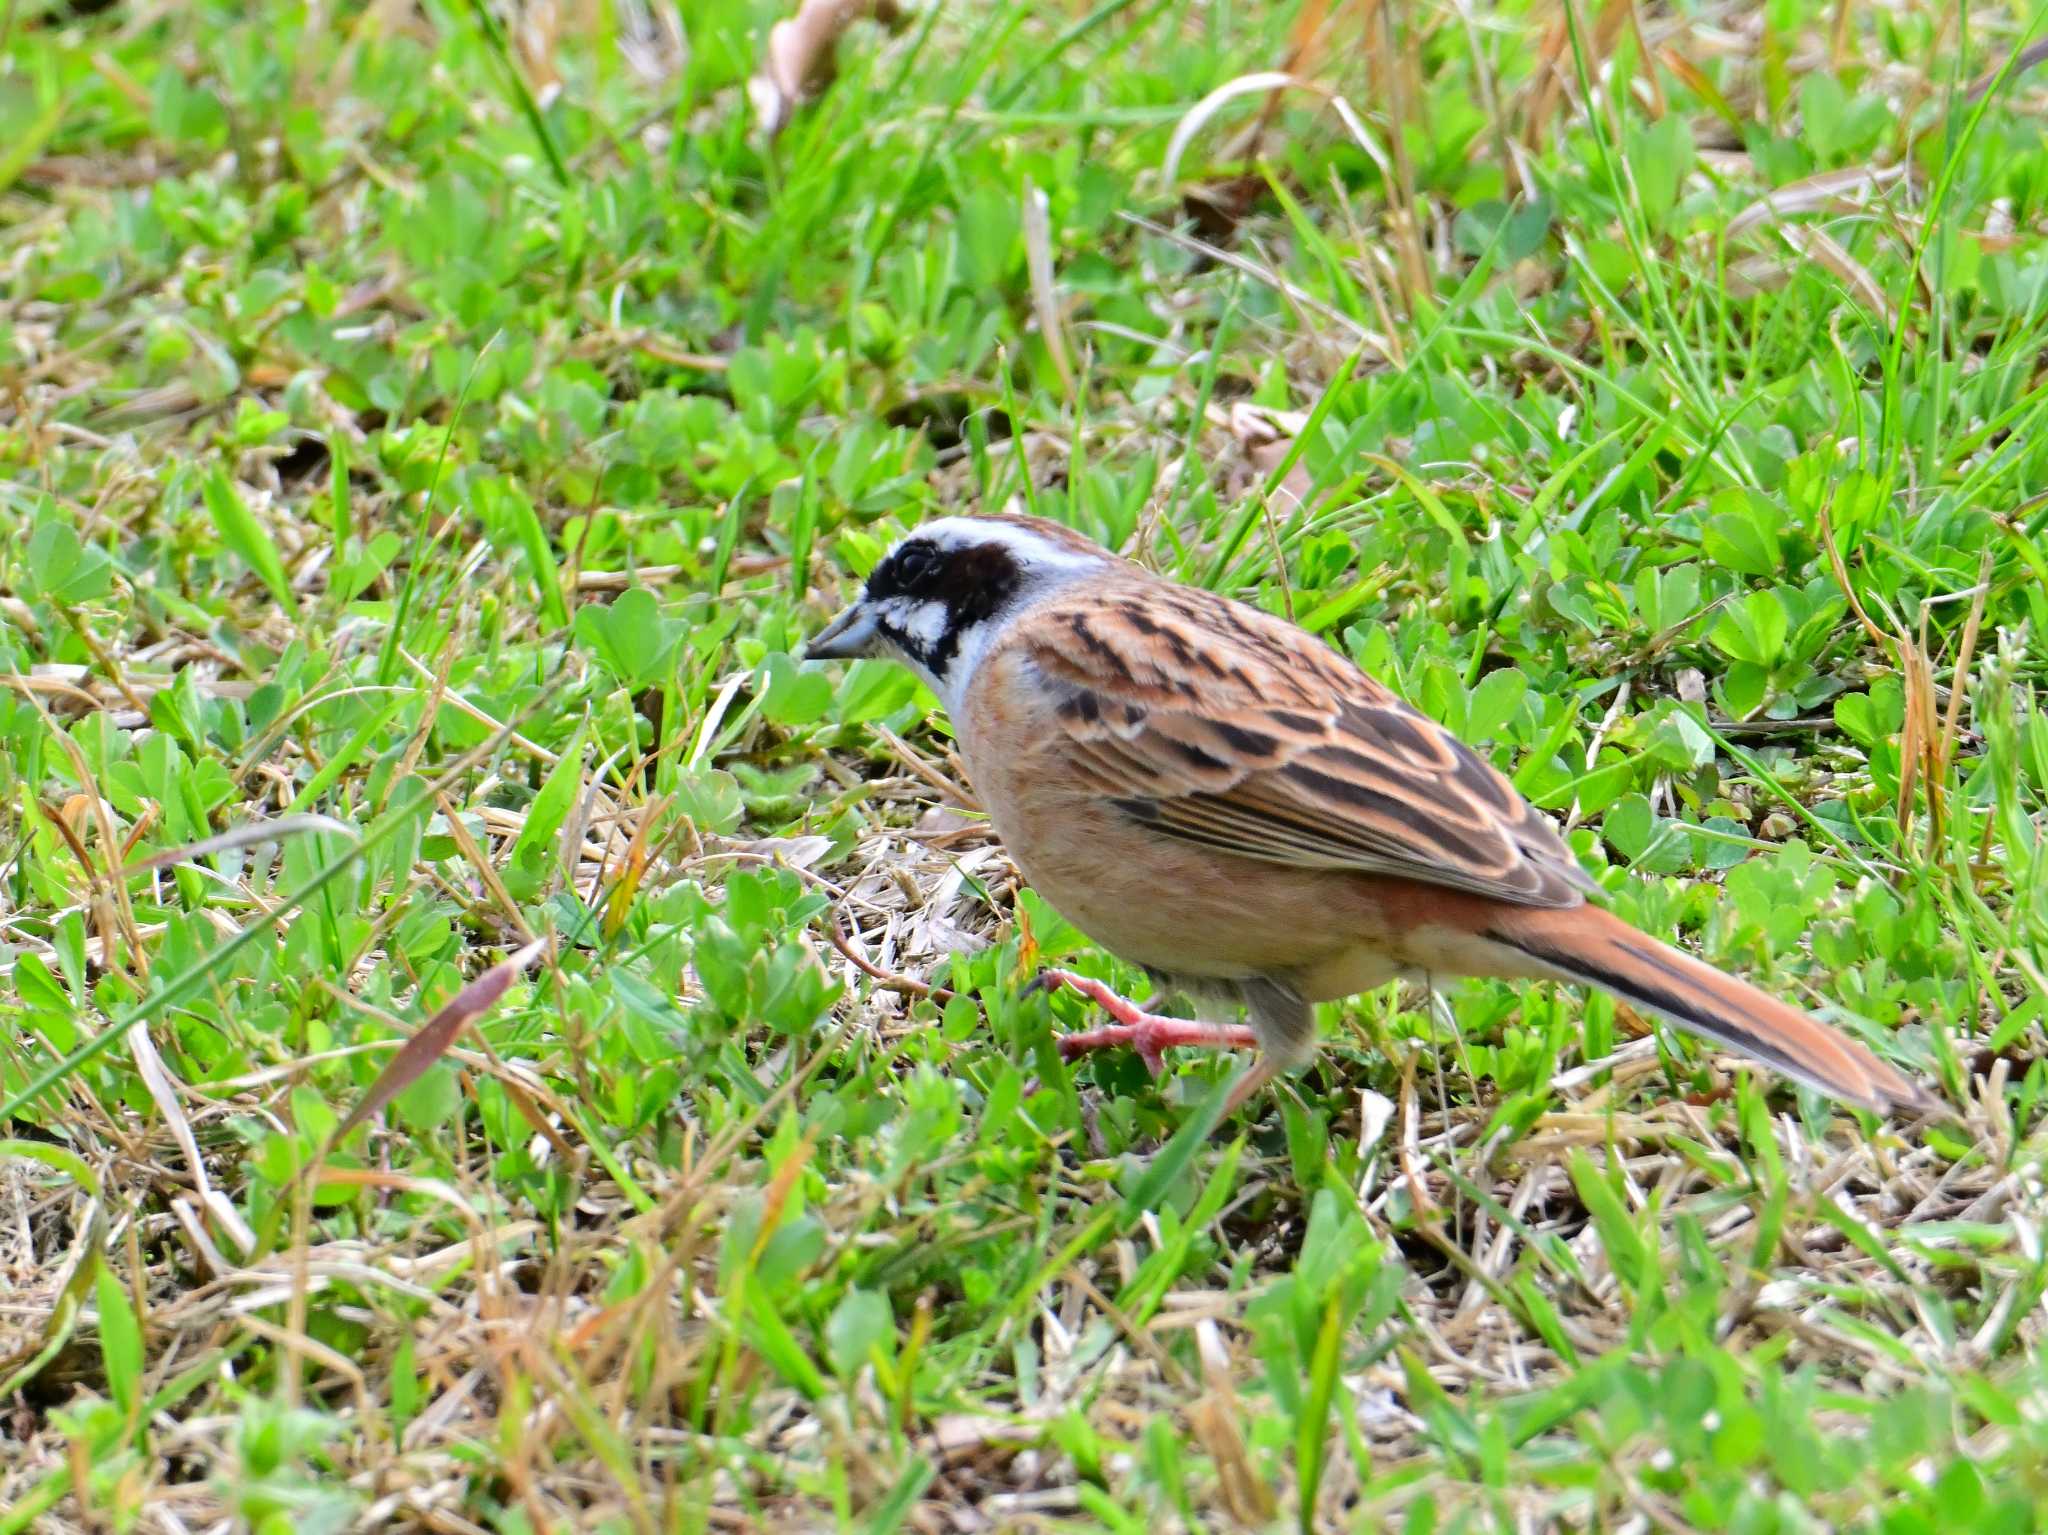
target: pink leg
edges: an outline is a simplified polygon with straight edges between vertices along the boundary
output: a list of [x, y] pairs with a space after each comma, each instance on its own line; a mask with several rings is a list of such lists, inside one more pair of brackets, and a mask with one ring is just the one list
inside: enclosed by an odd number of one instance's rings
[[1038, 975], [1033, 985], [1049, 990], [1064, 986], [1092, 1000], [1117, 1020], [1117, 1024], [1061, 1036], [1056, 1043], [1065, 1060], [1096, 1049], [1124, 1046], [1134, 1049], [1155, 1078], [1164, 1072], [1163, 1049], [1182, 1046], [1234, 1049], [1256, 1049], [1258, 1041], [1250, 1027], [1214, 1024], [1147, 1013], [1099, 981], [1064, 970], [1048, 969]]

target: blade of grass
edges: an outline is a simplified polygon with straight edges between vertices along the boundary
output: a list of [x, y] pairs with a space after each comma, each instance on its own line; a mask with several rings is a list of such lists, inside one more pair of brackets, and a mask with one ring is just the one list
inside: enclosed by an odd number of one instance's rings
[[[0, 1123], [12, 1119], [77, 1070], [107, 1050], [131, 1028], [159, 1016], [203, 991], [230, 959], [330, 885], [398, 833], [412, 813], [432, 803], [433, 796], [458, 782], [475, 764], [491, 756], [513, 732], [510, 726], [461, 756], [432, 784], [414, 786], [414, 793], [396, 801], [354, 845], [299, 886], [267, 913], [236, 931], [226, 941], [164, 982], [160, 987], [122, 1013], [119, 1018], [40, 1071], [0, 1107]], [[553, 686], [538, 694], [527, 712], [532, 713], [554, 692]]]

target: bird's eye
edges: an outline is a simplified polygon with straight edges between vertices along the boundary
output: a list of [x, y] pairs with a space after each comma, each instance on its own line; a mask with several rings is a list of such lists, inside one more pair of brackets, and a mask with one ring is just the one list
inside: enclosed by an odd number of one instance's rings
[[929, 580], [936, 574], [939, 562], [936, 550], [928, 543], [914, 543], [905, 546], [896, 557], [898, 583], [906, 589], [913, 590]]

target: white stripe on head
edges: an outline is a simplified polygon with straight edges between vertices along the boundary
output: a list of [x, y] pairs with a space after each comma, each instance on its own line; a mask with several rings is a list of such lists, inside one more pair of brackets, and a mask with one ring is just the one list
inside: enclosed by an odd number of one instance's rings
[[1090, 569], [1114, 558], [1108, 551], [1090, 552], [1057, 541], [1020, 524], [1000, 519], [950, 516], [923, 524], [914, 532], [931, 540], [944, 551], [991, 543], [1001, 544], [1013, 553], [1027, 577], [1041, 571], [1051, 575], [1066, 575]]

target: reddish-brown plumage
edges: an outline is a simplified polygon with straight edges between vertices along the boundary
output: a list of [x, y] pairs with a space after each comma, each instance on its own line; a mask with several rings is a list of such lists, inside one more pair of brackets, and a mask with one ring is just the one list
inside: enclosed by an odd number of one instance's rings
[[943, 559], [996, 565], [974, 530], [1003, 545], [1015, 597], [979, 607], [972, 644], [952, 630], [933, 653], [961, 651], [964, 672], [932, 676], [949, 701], [969, 774], [1019, 869], [1052, 905], [1103, 946], [1176, 982], [1243, 1000], [1269, 1058], [1296, 1065], [1314, 1049], [1307, 1004], [1349, 995], [1402, 975], [1556, 978], [1598, 985], [1690, 1031], [1718, 1040], [1847, 1101], [1878, 1110], [1932, 1106], [1920, 1086], [1829, 1026], [1640, 933], [1585, 899], [1597, 890], [1550, 823], [1486, 761], [1301, 628], [1243, 604], [1155, 577], [1055, 523], [1010, 517], [946, 520]]
[[1708, 1036], [1848, 1101], [1881, 1112], [1893, 1107], [1926, 1110], [1937, 1106], [1925, 1090], [1860, 1044], [1812, 1016], [1643, 933], [1601, 908], [1584, 905], [1566, 910], [1524, 910], [1490, 912], [1486, 918], [1539, 966], [1537, 973], [1598, 985], [1692, 1032]]

